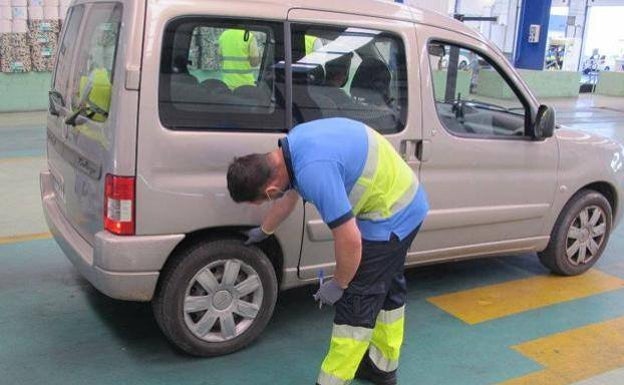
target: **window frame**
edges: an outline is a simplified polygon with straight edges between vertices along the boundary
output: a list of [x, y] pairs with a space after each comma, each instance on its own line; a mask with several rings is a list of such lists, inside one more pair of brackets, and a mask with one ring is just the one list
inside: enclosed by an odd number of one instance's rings
[[[199, 132], [274, 133], [287, 133], [294, 127], [292, 70], [293, 30], [294, 26], [308, 26], [338, 29], [351, 27], [345, 25], [325, 23], [294, 22], [287, 20], [261, 19], [253, 19], [241, 17], [233, 17], [214, 15], [184, 15], [174, 17], [168, 20], [162, 33], [161, 49], [159, 59], [159, 80], [157, 96], [158, 100], [158, 114], [160, 124], [168, 130], [176, 131]], [[283, 125], [279, 128], [263, 129], [235, 128], [227, 128], [210, 126], [200, 127], [188, 127], [181, 125], [173, 125], [165, 124], [162, 117], [161, 99], [162, 86], [160, 78], [164, 56], [167, 52], [172, 53], [173, 48], [166, 45], [172, 41], [166, 39], [166, 35], [173, 23], [181, 23], [194, 20], [199, 24], [203, 23], [207, 26], [214, 26], [219, 24], [248, 23], [270, 28], [275, 25], [273, 32], [281, 31], [283, 37], [284, 81], [284, 93], [280, 96], [284, 99], [283, 114]], [[400, 128], [390, 133], [383, 133], [383, 135], [393, 135], [403, 133], [407, 127], [410, 113], [410, 100], [409, 96], [410, 90], [410, 68], [405, 41], [401, 35], [391, 31], [379, 29], [363, 28], [376, 31], [400, 43], [400, 51], [404, 59], [404, 78], [402, 79], [405, 84], [403, 98], [405, 102], [401, 110], [400, 121]], [[262, 67], [267, 63], [263, 58]], [[254, 116], [259, 114], [248, 114]]]
[[[73, 109], [74, 98], [74, 94], [76, 87], [80, 88], [80, 76], [79, 72], [83, 63], [80, 62], [81, 48], [86, 42], [86, 47], [89, 47], [94, 33], [88, 35], [84, 32], [86, 27], [91, 20], [90, 19], [98, 7], [107, 6], [112, 6], [111, 11], [115, 12], [118, 6], [120, 15], [116, 33], [116, 37], [114, 55], [110, 71], [111, 99], [114, 95], [115, 81], [121, 38], [123, 30], [122, 27], [124, 23], [125, 6], [123, 2], [115, 1], [108, 1], [106, 2], [100, 2], [92, 4], [88, 7], [84, 7], [83, 13], [74, 55], [72, 58], [72, 75], [67, 88], [68, 95], [65, 97], [68, 107]], [[109, 113], [101, 123], [105, 123], [110, 118], [110, 110]], [[91, 120], [88, 116], [81, 114], [85, 118]], [[76, 7], [85, 4], [77, 4]], [[92, 32], [96, 32], [94, 28]]]
[[508, 140], [517, 141], [535, 141], [534, 136], [533, 119], [531, 105], [526, 96], [515, 83], [504, 69], [483, 50], [467, 44], [442, 38], [429, 38], [426, 43], [426, 48], [425, 52], [428, 52], [429, 44], [440, 44], [452, 46], [470, 51], [478, 55], [492, 67], [504, 80], [521, 103], [525, 110], [524, 126], [525, 130], [524, 135], [520, 136], [487, 135], [473, 134], [462, 134], [449, 129], [440, 117], [435, 92], [435, 87], [433, 79], [433, 70], [430, 59], [428, 58], [429, 73], [432, 86], [431, 97], [434, 104], [438, 121], [445, 130], [450, 135], [466, 139]]
[[[171, 61], [174, 50], [174, 43], [178, 26], [186, 24], [195, 24], [194, 28], [202, 27], [217, 28], [223, 26], [248, 25], [270, 30], [279, 37], [282, 33], [284, 49], [283, 55], [285, 72], [288, 68], [287, 61], [287, 38], [283, 20], [263, 19], [255, 19], [240, 17], [233, 17], [214, 15], [184, 15], [171, 18], [166, 22], [162, 33], [161, 50], [159, 55], [157, 101], [159, 122], [166, 130], [186, 132], [213, 132], [256, 133], [287, 133], [290, 129], [287, 104], [289, 91], [288, 76], [284, 76], [284, 93], [281, 97], [284, 102], [284, 107], [275, 102], [278, 106], [272, 114], [245, 114], [248, 120], [261, 119], [271, 119], [280, 120], [278, 115], [282, 115], [281, 124], [276, 124], [276, 128], [230, 128], [218, 127], [214, 124], [200, 127], [193, 127], [167, 124], [163, 119], [163, 110], [161, 98], [163, 91], [162, 77], [163, 63]], [[259, 71], [265, 69], [267, 58], [262, 57]], [[279, 51], [275, 50], [275, 59], [279, 64]], [[168, 30], [173, 30], [171, 39], [167, 39]], [[280, 83], [274, 80], [273, 89], [277, 89]], [[271, 95], [279, 101], [278, 91]], [[192, 41], [192, 37], [189, 41], [189, 48]], [[262, 51], [263, 55], [267, 52]]]
[[[69, 22], [72, 22], [77, 12], [79, 8], [82, 12], [82, 13], [77, 20], [76, 37], [78, 37], [84, 19], [86, 8], [84, 4], [78, 4], [69, 8], [66, 20], [67, 22], [63, 24], [63, 29], [60, 36], [58, 44], [58, 48], [59, 52], [65, 45], [65, 40], [68, 36], [69, 28], [74, 25]], [[56, 56], [53, 76], [51, 80], [52, 88], [56, 91], [62, 93], [66, 92], [69, 87], [69, 84], [65, 84], [62, 90], [57, 89], [57, 79], [60, 69], [59, 65], [60, 57], [60, 52]], [[71, 72], [71, 68], [73, 57], [77, 50], [69, 44], [66, 49], [70, 50], [70, 55], [64, 57], [69, 60], [69, 72]], [[68, 74], [67, 83], [71, 83], [69, 79], [70, 75]]]

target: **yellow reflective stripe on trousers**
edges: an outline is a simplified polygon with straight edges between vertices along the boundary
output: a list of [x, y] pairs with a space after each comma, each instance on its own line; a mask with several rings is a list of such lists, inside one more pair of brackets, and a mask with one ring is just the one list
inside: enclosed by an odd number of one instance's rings
[[330, 345], [329, 351], [322, 364], [320, 374], [317, 382], [321, 385], [346, 384], [353, 379], [360, 362], [366, 351], [369, 345], [370, 340], [373, 334], [373, 330], [361, 327], [355, 327], [347, 325], [334, 325]]
[[369, 351], [369, 357], [376, 367], [380, 370], [386, 372], [390, 372], [396, 370], [398, 366], [399, 361], [390, 359], [384, 356], [384, 355], [376, 346], [371, 344]]
[[371, 340], [371, 344], [369, 348], [369, 356], [375, 365], [381, 370], [389, 372], [395, 370], [398, 366], [401, 346], [403, 341], [404, 331], [404, 312], [405, 306], [389, 311], [381, 311], [378, 316]]
[[361, 327], [357, 327], [346, 325], [338, 325], [334, 324], [332, 334], [332, 338], [349, 338], [354, 340], [367, 342], [371, 339], [373, 331], [372, 329]]
[[388, 218], [408, 206], [414, 198], [418, 190], [419, 182], [411, 169], [397, 153], [391, 143], [386, 140], [383, 136], [367, 126], [368, 152], [363, 171], [349, 194], [349, 200], [353, 208], [353, 212], [359, 219], [372, 220], [379, 220]]
[[348, 384], [352, 381], [350, 380], [346, 380], [346, 381], [331, 375], [322, 371], [321, 372], [317, 379], [317, 384], [322, 385], [339, 385]]
[[405, 311], [405, 305], [398, 308], [391, 310], [381, 310], [377, 318], [377, 322], [381, 322], [385, 324], [390, 324], [404, 317]]

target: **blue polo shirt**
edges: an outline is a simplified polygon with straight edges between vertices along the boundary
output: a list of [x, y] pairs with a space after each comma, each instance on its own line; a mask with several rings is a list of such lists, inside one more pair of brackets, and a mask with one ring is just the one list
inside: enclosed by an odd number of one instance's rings
[[[325, 223], [332, 229], [337, 227], [354, 217], [353, 210], [348, 198], [349, 193], [362, 173], [366, 161], [368, 149], [368, 139], [365, 124], [345, 118], [330, 118], [317, 120], [298, 125], [284, 138], [279, 141], [286, 163], [292, 187], [301, 195], [304, 200], [315, 205]], [[374, 241], [388, 241], [393, 233], [402, 240], [421, 224], [427, 214], [429, 207], [426, 193], [421, 184], [414, 200], [402, 210], [387, 219], [379, 220], [356, 220], [363, 239]]]

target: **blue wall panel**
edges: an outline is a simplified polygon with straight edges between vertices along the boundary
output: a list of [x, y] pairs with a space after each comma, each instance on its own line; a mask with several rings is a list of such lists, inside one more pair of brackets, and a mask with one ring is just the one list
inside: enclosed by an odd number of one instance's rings
[[[522, 2], [520, 14], [519, 29], [516, 45], [516, 50], [514, 59], [514, 63], [517, 68], [531, 69], [536, 70], [542, 70], [544, 66], [544, 60], [547, 42], [551, 4], [551, 0], [526, 0]], [[539, 43], [529, 43], [530, 25], [540, 25]]]

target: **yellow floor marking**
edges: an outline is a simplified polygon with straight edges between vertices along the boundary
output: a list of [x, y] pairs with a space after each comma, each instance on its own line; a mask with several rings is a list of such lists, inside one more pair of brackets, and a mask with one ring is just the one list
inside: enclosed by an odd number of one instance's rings
[[539, 276], [499, 284], [428, 298], [428, 301], [465, 322], [469, 324], [475, 324], [563, 302], [569, 301], [619, 289], [624, 287], [624, 280], [595, 270], [591, 270], [583, 275], [573, 277]]
[[525, 376], [503, 382], [498, 385], [564, 385], [574, 383], [624, 366], [624, 317], [622, 317], [545, 337], [512, 347], [516, 351], [544, 366], [544, 370], [532, 373]]
[[3, 237], [0, 237], [0, 245], [5, 244], [16, 243], [51, 238], [52, 235], [47, 232], [45, 233], [27, 234], [19, 235], [15, 235]]

